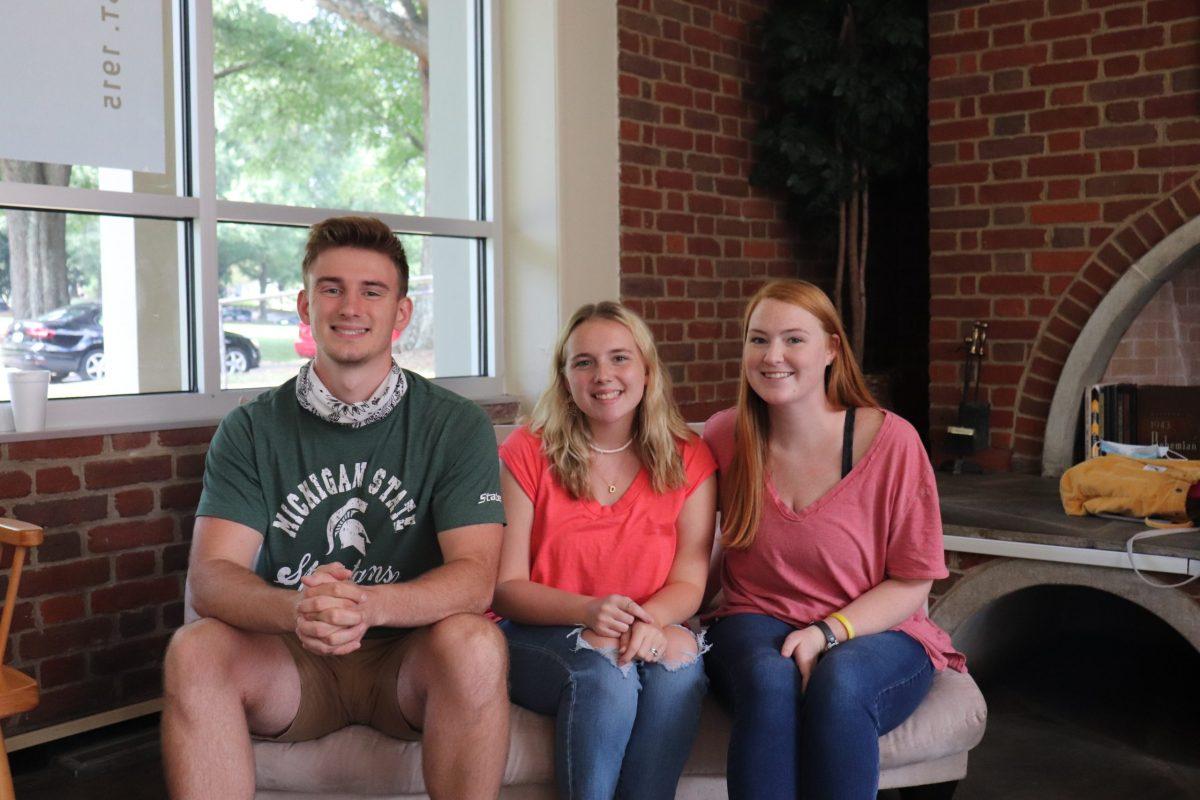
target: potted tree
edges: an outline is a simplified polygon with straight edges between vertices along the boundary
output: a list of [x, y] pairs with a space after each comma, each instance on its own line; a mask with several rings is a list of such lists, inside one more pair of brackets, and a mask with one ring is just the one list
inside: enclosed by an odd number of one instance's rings
[[926, 8], [924, 0], [778, 0], [761, 21], [761, 76], [757, 93], [765, 111], [755, 137], [756, 163], [751, 175], [752, 184], [786, 191], [799, 217], [806, 221], [837, 226], [834, 300], [848, 327], [854, 351], [863, 357], [867, 314], [866, 274], [868, 255], [870, 188], [872, 180], [898, 175], [922, 155], [926, 115]]

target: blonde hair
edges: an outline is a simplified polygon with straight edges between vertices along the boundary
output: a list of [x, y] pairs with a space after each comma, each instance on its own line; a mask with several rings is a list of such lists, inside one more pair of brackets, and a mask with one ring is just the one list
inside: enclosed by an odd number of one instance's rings
[[616, 322], [628, 329], [646, 367], [646, 387], [635, 416], [632, 432], [637, 455], [649, 474], [653, 490], [659, 494], [685, 486], [686, 476], [678, 443], [694, 437], [673, 402], [670, 378], [657, 353], [652, 336], [646, 324], [638, 315], [616, 302], [606, 301], [580, 307], [572, 316], [560, 333], [554, 350], [550, 383], [539, 399], [528, 421], [530, 430], [541, 437], [543, 451], [551, 465], [552, 474], [574, 499], [592, 497], [589, 485], [590, 435], [586, 418], [573, 403], [565, 376], [567, 343], [573, 331], [586, 321], [600, 319]]
[[[723, 514], [722, 546], [731, 549], [747, 549], [754, 540], [762, 515], [762, 501], [765, 485], [765, 467], [770, 431], [768, 406], [749, 385], [743, 361], [740, 374], [735, 428], [735, 448], [727, 479], [728, 493]], [[770, 299], [790, 304], [806, 310], [817, 318], [835, 353], [826, 375], [826, 396], [830, 405], [838, 410], [850, 407], [878, 407], [878, 403], [870, 392], [852, 352], [842, 323], [829, 297], [813, 283], [797, 280], [779, 280], [766, 284], [748, 301], [742, 325], [743, 346], [747, 338], [751, 316], [761, 302]]]

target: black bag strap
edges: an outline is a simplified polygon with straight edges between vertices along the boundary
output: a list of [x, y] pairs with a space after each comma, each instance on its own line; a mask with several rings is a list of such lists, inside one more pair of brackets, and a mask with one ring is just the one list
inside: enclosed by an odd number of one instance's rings
[[846, 409], [843, 437], [842, 460], [842, 478], [845, 478], [851, 470], [853, 465], [853, 439], [856, 407], [851, 406]]

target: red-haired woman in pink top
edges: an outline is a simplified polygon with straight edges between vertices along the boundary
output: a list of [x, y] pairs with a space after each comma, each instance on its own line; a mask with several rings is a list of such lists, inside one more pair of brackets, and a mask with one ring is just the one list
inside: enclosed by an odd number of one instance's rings
[[880, 409], [866, 387], [833, 304], [819, 288], [798, 280], [766, 284], [749, 302], [744, 323], [743, 355], [738, 406], [712, 416], [703, 432], [719, 463], [723, 561], [719, 575], [723, 598], [711, 628], [707, 667], [713, 688], [731, 708], [735, 719], [727, 767], [731, 799], [875, 798], [878, 780], [878, 737], [900, 724], [924, 698], [936, 669], [964, 669], [963, 658], [923, 611], [932, 581], [945, 575], [940, 516], [934, 475], [918, 435], [905, 420]]

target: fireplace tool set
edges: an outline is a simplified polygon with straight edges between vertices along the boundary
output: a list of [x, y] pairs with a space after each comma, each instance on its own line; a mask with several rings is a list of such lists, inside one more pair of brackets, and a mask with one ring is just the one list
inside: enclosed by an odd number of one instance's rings
[[987, 447], [989, 438], [990, 403], [980, 401], [980, 373], [986, 349], [988, 323], [975, 320], [971, 336], [964, 338], [963, 388], [956, 423], [948, 427], [944, 450], [954, 457], [941, 465], [941, 469], [955, 474], [970, 473], [977, 474], [982, 472], [980, 465], [966, 457]]

